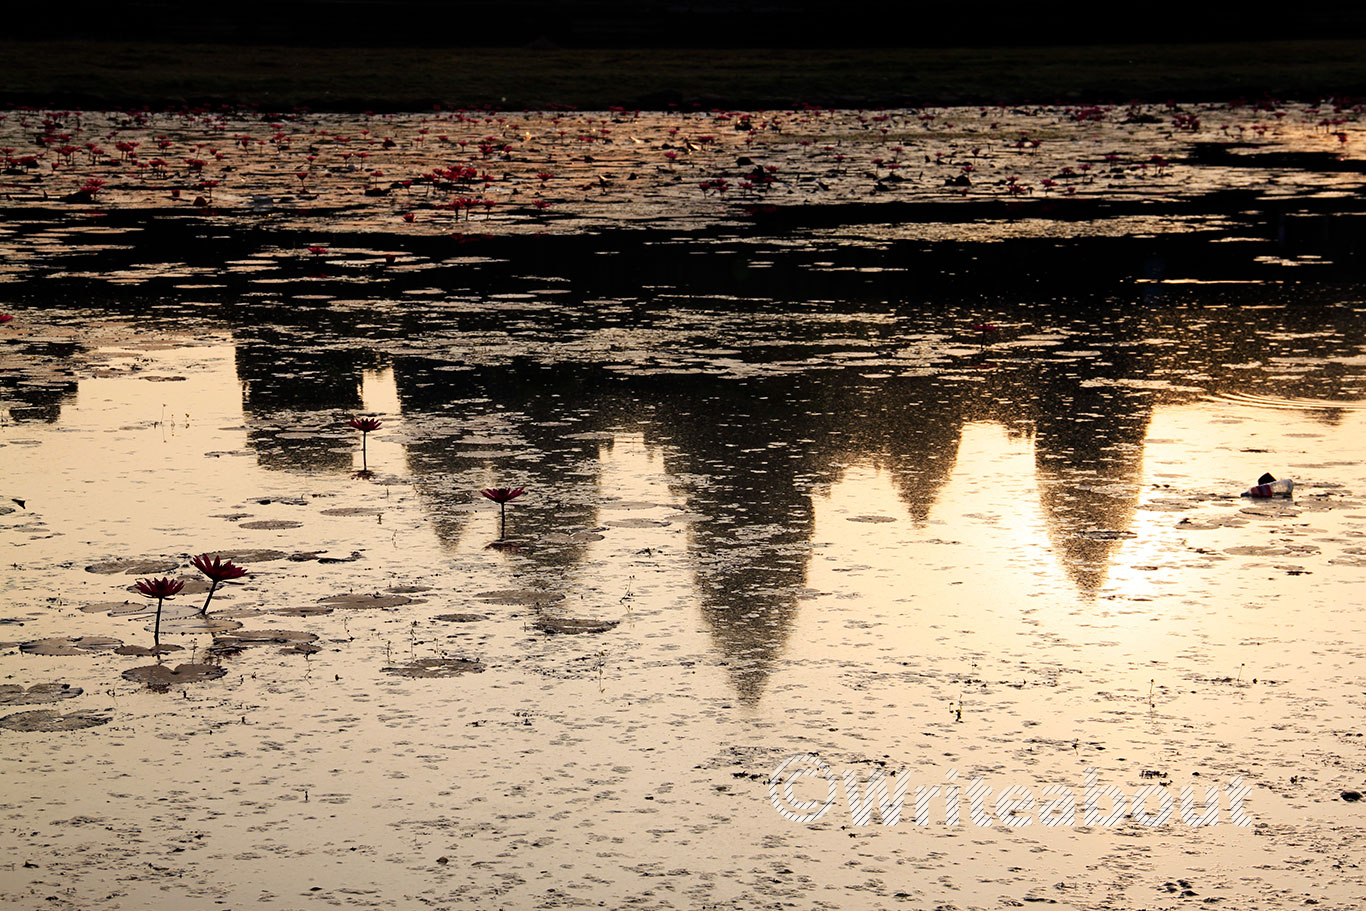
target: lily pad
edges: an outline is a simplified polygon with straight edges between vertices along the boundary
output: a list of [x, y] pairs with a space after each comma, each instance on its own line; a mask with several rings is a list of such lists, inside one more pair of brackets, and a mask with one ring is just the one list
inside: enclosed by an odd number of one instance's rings
[[482, 621], [488, 619], [487, 615], [472, 613], [450, 613], [446, 614], [438, 615], [432, 619], [439, 621], [458, 623], [465, 623]]
[[1183, 511], [1195, 508], [1198, 504], [1192, 501], [1169, 498], [1162, 498], [1152, 500], [1139, 506], [1141, 510], [1153, 512], [1174, 512]]
[[243, 624], [239, 620], [224, 619], [212, 614], [206, 617], [196, 614], [191, 616], [179, 617], [168, 620], [163, 616], [161, 627], [161, 633], [213, 633], [240, 629]]
[[638, 517], [628, 518], [608, 520], [604, 524], [609, 527], [622, 528], [643, 528], [666, 527], [671, 523], [665, 520]]
[[178, 683], [188, 683], [221, 678], [227, 673], [222, 666], [192, 663], [179, 665], [173, 669], [166, 665], [161, 664], [142, 666], [124, 671], [121, 676], [129, 681], [144, 683], [150, 686], [166, 686]]
[[549, 532], [541, 537], [542, 542], [553, 544], [574, 544], [587, 543], [604, 539], [604, 535], [591, 531], [579, 531], [575, 532]]
[[273, 612], [257, 607], [241, 607], [239, 608], [229, 608], [221, 610], [214, 610], [211, 616], [216, 619], [229, 619], [252, 618], [261, 616]]
[[1136, 533], [1126, 530], [1104, 529], [1089, 529], [1077, 532], [1076, 537], [1086, 539], [1103, 541], [1132, 539], [1137, 537]]
[[230, 561], [240, 565], [274, 561], [284, 559], [289, 556], [286, 552], [272, 549], [244, 549], [213, 550], [208, 554], [211, 559], [216, 557], [226, 561]]
[[50, 683], [34, 684], [26, 689], [21, 685], [8, 684], [0, 685], [0, 705], [13, 705], [54, 703], [80, 695], [84, 690], [68, 683]]
[[317, 556], [317, 561], [321, 564], [333, 564], [354, 562], [362, 558], [361, 553], [353, 551], [348, 557], [335, 557]]
[[75, 656], [90, 655], [114, 649], [122, 645], [122, 641], [114, 638], [93, 637], [52, 637], [22, 643], [19, 650], [26, 654], [52, 656]]
[[321, 510], [320, 513], [327, 516], [377, 516], [383, 513], [383, 509], [372, 507], [335, 507]]
[[79, 730], [103, 725], [112, 720], [112, 715], [105, 710], [82, 710], [63, 715], [51, 709], [23, 711], [0, 718], [0, 728], [18, 732], [59, 732]]
[[179, 567], [180, 561], [167, 558], [121, 558], [92, 564], [86, 567], [87, 572], [98, 574], [107, 574], [154, 575], [168, 573]]
[[114, 650], [115, 654], [127, 656], [137, 656], [144, 657], [167, 653], [174, 651], [183, 650], [183, 646], [167, 643], [149, 648], [144, 646], [124, 645]]
[[308, 605], [299, 607], [283, 608], [274, 610], [267, 612], [275, 615], [284, 616], [313, 616], [329, 614], [334, 612], [335, 608], [323, 605]]
[[[182, 578], [183, 586], [178, 594], [167, 600], [168, 604], [175, 599], [198, 595], [207, 593], [211, 583], [204, 578]], [[126, 587], [127, 591], [138, 595], [141, 600], [143, 595], [137, 590], [135, 583]], [[155, 612], [155, 599], [149, 601], [151, 609]], [[218, 589], [221, 594], [224, 590], [227, 583], [222, 583]]]
[[878, 515], [860, 515], [856, 516], [847, 517], [847, 521], [863, 523], [889, 523], [898, 521], [895, 517]]
[[452, 658], [423, 658], [403, 666], [382, 668], [383, 672], [399, 676], [423, 678], [444, 677], [453, 677], [468, 673], [480, 673], [486, 669], [480, 661], [474, 659]]
[[606, 632], [618, 625], [619, 621], [611, 620], [599, 620], [584, 618], [540, 618], [533, 624], [534, 628], [542, 632], [553, 634], [586, 634]]
[[289, 520], [272, 520], [258, 520], [240, 523], [239, 527], [248, 529], [259, 530], [274, 530], [289, 529], [301, 527], [303, 523], [299, 521]]
[[155, 612], [155, 603], [150, 604], [127, 601], [111, 601], [107, 602], [100, 602], [83, 606], [79, 610], [83, 612], [98, 613], [105, 613], [111, 616], [117, 616], [130, 613], [142, 613], [150, 610]]
[[316, 634], [301, 631], [281, 630], [241, 630], [216, 638], [214, 645], [220, 647], [239, 647], [268, 644], [288, 645], [301, 642], [313, 642], [318, 638]]
[[1185, 530], [1201, 531], [1227, 527], [1240, 527], [1248, 524], [1249, 520], [1232, 515], [1205, 517], [1193, 519], [1188, 518], [1180, 520], [1175, 527]]
[[1224, 549], [1225, 553], [1236, 556], [1281, 556], [1318, 554], [1319, 548], [1313, 545], [1241, 545]]
[[415, 603], [415, 600], [404, 595], [384, 593], [371, 593], [369, 594], [346, 594], [336, 595], [321, 599], [321, 603], [335, 608], [354, 609], [368, 609], [397, 607]]
[[507, 553], [522, 553], [528, 550], [527, 544], [523, 541], [511, 539], [500, 539], [485, 545], [485, 550], [490, 550]]
[[563, 600], [565, 596], [560, 593], [534, 589], [505, 589], [479, 593], [475, 597], [490, 604], [513, 605], [526, 605], [555, 603]]

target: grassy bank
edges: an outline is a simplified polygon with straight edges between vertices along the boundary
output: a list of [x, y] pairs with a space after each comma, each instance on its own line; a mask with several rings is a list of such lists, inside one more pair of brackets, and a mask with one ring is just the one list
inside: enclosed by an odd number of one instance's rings
[[204, 102], [348, 110], [389, 110], [490, 105], [518, 108], [565, 104], [582, 108], [690, 106], [776, 107], [804, 102], [850, 106], [921, 104], [1256, 98], [1264, 94], [1300, 99], [1366, 94], [1366, 41], [1293, 41], [1252, 44], [1157, 45], [986, 49], [757, 50], [373, 49], [176, 45], [82, 42], [0, 43], [0, 103], [71, 106], [161, 105]]

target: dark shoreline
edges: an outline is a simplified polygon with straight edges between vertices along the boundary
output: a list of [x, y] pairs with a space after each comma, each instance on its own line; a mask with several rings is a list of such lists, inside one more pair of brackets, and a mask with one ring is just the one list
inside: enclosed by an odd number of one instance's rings
[[269, 47], [76, 41], [0, 42], [0, 105], [60, 108], [178, 107], [211, 105], [258, 106], [264, 110], [392, 111], [489, 107], [510, 110], [558, 107], [653, 109], [763, 109], [813, 105], [850, 108], [990, 104], [1104, 103], [1283, 99], [1314, 100], [1366, 97], [1366, 40], [1299, 40], [1237, 44], [1169, 44], [1054, 47], [767, 50], [710, 49], [368, 48]]

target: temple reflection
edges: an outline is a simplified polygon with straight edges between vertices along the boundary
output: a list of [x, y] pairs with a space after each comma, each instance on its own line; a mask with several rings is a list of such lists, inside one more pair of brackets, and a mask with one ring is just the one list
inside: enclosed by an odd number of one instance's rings
[[[340, 471], [351, 468], [352, 439], [326, 432], [362, 406], [362, 374], [380, 364], [392, 370], [393, 395], [404, 418], [405, 466], [387, 468], [411, 476], [440, 541], [452, 550], [497, 543], [496, 508], [477, 497], [483, 486], [524, 486], [530, 493], [510, 511], [508, 541], [498, 545], [519, 570], [573, 589], [585, 550], [580, 540], [604, 521], [604, 451], [621, 432], [642, 433], [643, 444], [659, 454], [668, 489], [688, 515], [687, 545], [698, 608], [742, 702], [758, 701], [787, 644], [805, 591], [814, 529], [813, 496], [836, 484], [846, 466], [860, 462], [888, 472], [905, 515], [919, 527], [931, 520], [940, 494], [953, 475], [965, 424], [988, 420], [1032, 440], [1038, 498], [1045, 518], [1046, 542], [1081, 595], [1100, 592], [1140, 502], [1144, 441], [1156, 405], [1189, 400], [1206, 389], [1248, 387], [1239, 366], [1258, 357], [1258, 339], [1229, 329], [1239, 322], [1236, 309], [1186, 307], [1159, 298], [1138, 318], [1131, 307], [1109, 301], [1058, 315], [1050, 332], [1013, 339], [1007, 330], [935, 369], [881, 374], [850, 369], [788, 370], [745, 375], [755, 357], [787, 359], [825, 343], [826, 325], [798, 320], [759, 356], [738, 347], [721, 352], [739, 371], [621, 368], [614, 341], [602, 358], [556, 358], [553, 351], [475, 364], [409, 354], [388, 358], [336, 338], [330, 326], [254, 326], [238, 331], [237, 360], [251, 444], [264, 467]], [[1351, 351], [1346, 327], [1328, 331], [1301, 324], [1297, 311], [1277, 314], [1284, 335], [1304, 333], [1306, 354]], [[1279, 385], [1307, 397], [1334, 393], [1335, 367]], [[468, 310], [451, 319], [467, 333], [489, 333], [501, 316]], [[594, 337], [563, 321], [567, 310], [546, 317], [563, 339]], [[1162, 381], [1168, 376], [1199, 378], [1183, 386]], [[666, 316], [637, 313], [638, 323]], [[616, 333], [624, 346], [639, 339]]]

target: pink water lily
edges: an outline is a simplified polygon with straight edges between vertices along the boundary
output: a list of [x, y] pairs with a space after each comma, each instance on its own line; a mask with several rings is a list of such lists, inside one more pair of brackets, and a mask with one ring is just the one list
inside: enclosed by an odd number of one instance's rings
[[500, 488], [486, 488], [479, 491], [482, 495], [500, 505], [500, 540], [505, 537], [506, 517], [506, 506], [508, 502], [521, 496], [525, 493], [525, 488], [519, 487], [514, 488], [502, 487]]
[[193, 558], [191, 562], [198, 569], [215, 582], [240, 578], [247, 574], [247, 570], [235, 564], [230, 560], [224, 560], [220, 557], [214, 557], [210, 560], [210, 554], [202, 554]]
[[382, 423], [379, 419], [373, 418], [352, 417], [349, 422], [349, 426], [362, 432], [362, 459], [363, 463], [362, 474], [368, 476], [368, 462], [367, 447], [368, 433], [382, 428]]
[[200, 616], [207, 616], [207, 611], [219, 582], [240, 578], [248, 574], [246, 569], [220, 557], [211, 557], [208, 553], [195, 556], [191, 561], [193, 565], [211, 580], [211, 586], [205, 602], [200, 611]]
[[168, 577], [157, 579], [146, 579], [137, 581], [135, 585], [138, 591], [147, 596], [157, 598], [157, 609], [154, 627], [154, 646], [159, 648], [159, 632], [162, 609], [162, 603], [165, 598], [173, 596], [182, 590], [185, 583], [181, 580], [173, 580]]
[[140, 580], [135, 583], [138, 591], [147, 596], [162, 599], [173, 596], [182, 590], [185, 583], [180, 580], [173, 580], [167, 577], [157, 579]]
[[487, 488], [480, 491], [482, 495], [489, 499], [502, 504], [517, 498], [521, 496], [525, 493], [525, 489], [521, 487], [513, 488], [505, 488]]

